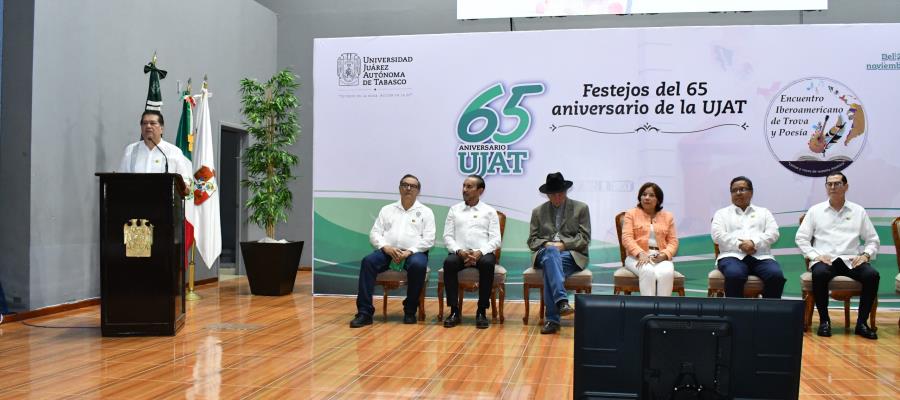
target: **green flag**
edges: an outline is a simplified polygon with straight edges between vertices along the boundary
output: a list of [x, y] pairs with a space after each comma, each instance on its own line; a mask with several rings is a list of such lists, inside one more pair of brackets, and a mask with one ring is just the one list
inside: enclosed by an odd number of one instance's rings
[[160, 87], [160, 80], [166, 78], [167, 72], [156, 67], [156, 54], [154, 54], [152, 61], [144, 66], [144, 74], [150, 73], [149, 80], [148, 93], [146, 103], [145, 110], [150, 110], [161, 111], [161, 106], [163, 105]]
[[193, 133], [193, 119], [192, 112], [195, 102], [188, 89], [182, 93], [182, 110], [179, 122], [175, 144], [181, 149], [183, 154], [188, 160], [192, 160], [193, 144], [194, 140]]

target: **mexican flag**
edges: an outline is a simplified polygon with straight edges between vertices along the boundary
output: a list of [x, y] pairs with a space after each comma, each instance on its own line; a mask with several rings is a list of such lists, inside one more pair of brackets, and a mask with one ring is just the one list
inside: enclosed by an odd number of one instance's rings
[[205, 264], [210, 268], [221, 253], [221, 227], [218, 188], [214, 163], [212, 135], [212, 127], [209, 112], [209, 99], [210, 95], [204, 83], [200, 97], [197, 115], [197, 130], [195, 151], [193, 159], [194, 181], [193, 203], [195, 207], [196, 217], [194, 224], [196, 241], [198, 250]]
[[182, 92], [182, 110], [179, 122], [176, 140], [176, 145], [181, 149], [183, 154], [188, 160], [192, 160], [192, 155], [194, 138], [193, 133], [193, 109], [196, 105], [194, 98], [190, 94], [188, 89]]
[[[193, 144], [194, 139], [193, 132], [193, 108], [195, 105], [195, 100], [190, 94], [189, 90], [185, 90], [182, 94], [182, 110], [176, 138], [176, 144], [188, 160], [192, 160]], [[196, 218], [195, 208], [193, 198], [193, 190], [189, 190], [189, 192], [185, 199], [185, 258], [189, 253], [194, 240], [194, 225]], [[194, 185], [193, 182], [186, 182], [188, 188], [193, 189]], [[185, 264], [187, 266], [187, 258]]]

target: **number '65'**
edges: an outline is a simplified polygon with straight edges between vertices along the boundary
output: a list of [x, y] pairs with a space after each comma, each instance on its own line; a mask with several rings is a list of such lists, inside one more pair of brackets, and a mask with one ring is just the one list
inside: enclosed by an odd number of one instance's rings
[[[457, 127], [457, 136], [462, 142], [471, 143], [480, 143], [492, 139], [494, 143], [507, 145], [512, 144], [522, 139], [531, 126], [531, 113], [521, 104], [526, 96], [542, 94], [545, 88], [543, 83], [530, 83], [515, 85], [510, 90], [510, 95], [500, 112], [505, 117], [517, 119], [517, 124], [508, 132], [500, 132], [500, 114], [488, 105], [505, 94], [502, 83], [498, 83], [479, 94], [470, 102], [460, 116]], [[475, 132], [469, 130], [477, 120], [483, 120], [484, 124]]]

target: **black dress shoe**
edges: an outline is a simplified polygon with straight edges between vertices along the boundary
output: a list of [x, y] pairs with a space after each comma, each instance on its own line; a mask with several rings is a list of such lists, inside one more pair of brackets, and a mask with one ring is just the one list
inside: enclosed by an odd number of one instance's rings
[[451, 311], [450, 315], [444, 320], [443, 325], [445, 328], [449, 328], [454, 327], [459, 324], [460, 324], [461, 320], [459, 313], [459, 312], [455, 311]]
[[479, 329], [485, 329], [489, 327], [490, 323], [490, 322], [487, 318], [484, 311], [483, 311], [476, 313], [476, 328]]
[[371, 325], [373, 322], [372, 316], [366, 315], [360, 313], [355, 315], [355, 317], [350, 323], [350, 328], [359, 328], [367, 325]]
[[567, 316], [572, 314], [576, 311], [572, 308], [567, 300], [562, 300], [558, 306], [558, 311], [560, 316]]
[[556, 322], [550, 321], [546, 321], [544, 325], [541, 329], [541, 334], [552, 334], [557, 333], [560, 329], [560, 324]]
[[857, 323], [855, 330], [855, 334], [863, 337], [869, 339], [876, 340], [877, 336], [876, 332], [869, 327], [866, 323]]
[[406, 324], [416, 324], [417, 322], [417, 318], [416, 313], [406, 313], [404, 314], [403, 323]]
[[816, 335], [824, 337], [828, 337], [832, 336], [831, 329], [830, 321], [823, 321], [822, 323], [821, 321]]

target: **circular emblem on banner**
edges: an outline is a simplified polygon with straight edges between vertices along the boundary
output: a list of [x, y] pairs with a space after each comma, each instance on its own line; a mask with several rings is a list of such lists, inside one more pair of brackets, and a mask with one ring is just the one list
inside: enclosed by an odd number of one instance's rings
[[867, 141], [866, 117], [862, 101], [847, 86], [830, 78], [810, 77], [792, 82], [775, 95], [768, 108], [764, 125], [768, 146], [774, 157], [785, 167], [795, 173], [811, 177], [821, 177], [844, 169], [855, 161]]

